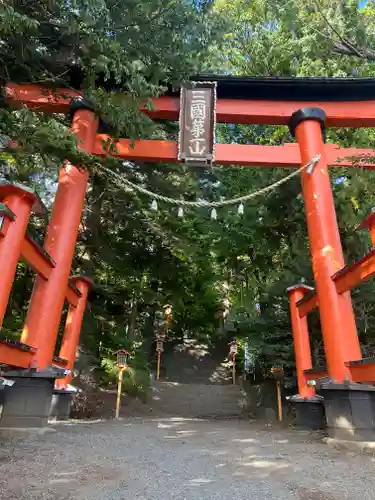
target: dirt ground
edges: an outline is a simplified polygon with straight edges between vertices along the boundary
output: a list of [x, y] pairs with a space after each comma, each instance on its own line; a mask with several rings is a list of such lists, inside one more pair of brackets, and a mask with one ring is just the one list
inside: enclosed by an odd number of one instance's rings
[[43, 435], [29, 434], [0, 440], [0, 500], [120, 500], [124, 499], [165, 500], [248, 500], [375, 500], [375, 493], [373, 475], [375, 458], [334, 450], [322, 443], [319, 435], [290, 429], [279, 429], [247, 421], [204, 421], [173, 418], [134, 418], [117, 421], [85, 421], [54, 425], [52, 430]]

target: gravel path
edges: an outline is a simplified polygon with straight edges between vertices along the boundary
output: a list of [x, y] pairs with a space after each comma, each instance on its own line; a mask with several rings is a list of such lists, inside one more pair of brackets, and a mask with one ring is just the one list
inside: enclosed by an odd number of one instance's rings
[[374, 458], [332, 450], [307, 433], [289, 430], [276, 430], [246, 421], [207, 422], [172, 419], [141, 420], [135, 419], [119, 422], [74, 423], [55, 425], [56, 431], [41, 435], [0, 440], [0, 500], [137, 500], [316, 500], [375, 500], [375, 490], [373, 486]]

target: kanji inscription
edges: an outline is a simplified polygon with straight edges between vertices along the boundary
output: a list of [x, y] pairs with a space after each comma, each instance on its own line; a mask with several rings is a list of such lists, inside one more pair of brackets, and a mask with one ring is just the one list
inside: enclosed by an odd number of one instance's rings
[[181, 88], [180, 130], [179, 143], [179, 154], [178, 158], [180, 161], [193, 162], [201, 166], [211, 165], [214, 160], [215, 144], [215, 122], [216, 82], [192, 82], [190, 86]]

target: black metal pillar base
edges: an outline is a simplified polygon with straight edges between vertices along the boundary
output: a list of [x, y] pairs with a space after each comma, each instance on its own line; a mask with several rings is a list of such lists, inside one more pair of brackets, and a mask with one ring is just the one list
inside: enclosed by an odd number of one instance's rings
[[326, 423], [323, 402], [322, 398], [318, 396], [312, 399], [304, 399], [297, 395], [291, 398], [290, 400], [295, 409], [295, 413], [296, 417], [295, 422], [297, 426], [305, 429], [318, 430], [326, 428]]
[[50, 371], [38, 372], [31, 370], [20, 370], [6, 373], [6, 378], [14, 381], [14, 386], [5, 386], [1, 392], [0, 407], [0, 428], [29, 428], [42, 427], [47, 425], [56, 374]]
[[349, 441], [375, 441], [375, 387], [362, 384], [340, 384], [328, 383], [322, 385], [322, 391], [327, 420], [328, 434], [330, 438]]
[[63, 421], [69, 420], [70, 416], [71, 406], [73, 396], [76, 391], [65, 390], [61, 389], [62, 390], [55, 389], [53, 392], [52, 399], [49, 416], [50, 420]]

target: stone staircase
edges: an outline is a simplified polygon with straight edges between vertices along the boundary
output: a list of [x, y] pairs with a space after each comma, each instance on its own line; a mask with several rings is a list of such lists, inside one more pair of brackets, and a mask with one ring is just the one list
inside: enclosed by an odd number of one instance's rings
[[206, 418], [224, 419], [231, 418], [240, 418], [246, 415], [246, 398], [243, 394], [239, 385], [220, 384], [182, 383], [167, 381], [154, 381], [152, 387], [152, 398], [150, 401], [151, 415], [161, 417]]
[[151, 414], [160, 417], [207, 418], [239, 418], [246, 415], [246, 397], [241, 390], [240, 386], [232, 384], [231, 364], [226, 358], [228, 351], [228, 343], [226, 339], [218, 343], [211, 349], [205, 344], [192, 339], [185, 339], [184, 341], [178, 342], [163, 355], [163, 369], [160, 381], [153, 380], [149, 404]]
[[207, 344], [199, 342], [193, 339], [186, 339], [182, 342], [179, 342], [173, 345], [166, 351], [162, 358], [163, 376], [164, 379], [185, 384], [232, 384], [231, 363], [227, 360], [228, 350], [229, 350], [227, 341], [217, 342], [213, 348], [209, 348]]

